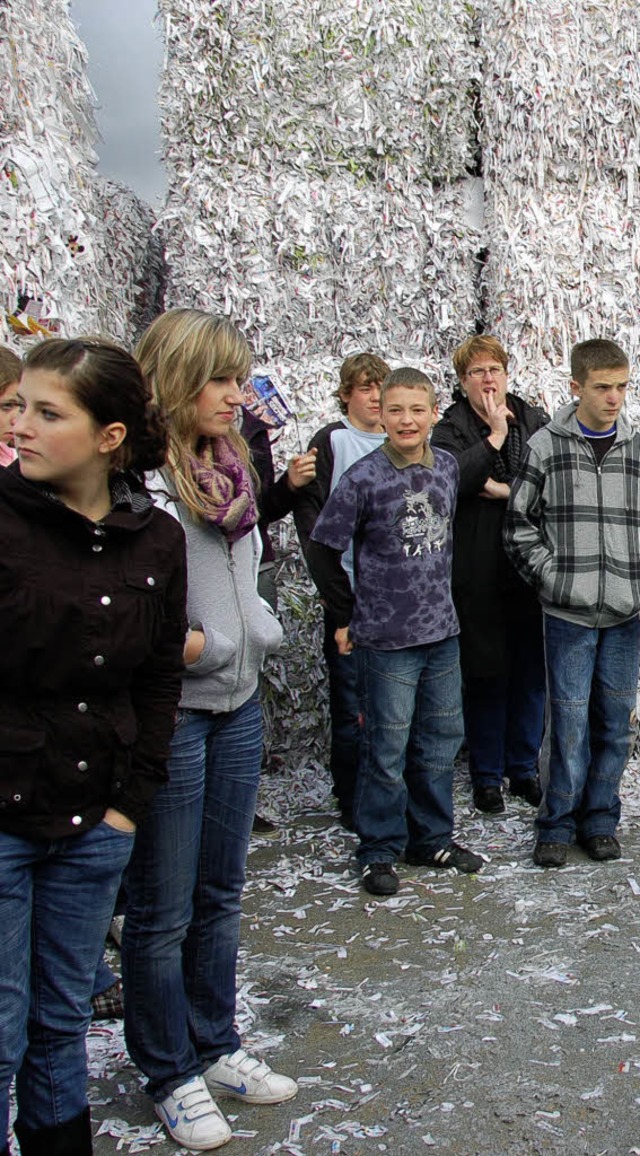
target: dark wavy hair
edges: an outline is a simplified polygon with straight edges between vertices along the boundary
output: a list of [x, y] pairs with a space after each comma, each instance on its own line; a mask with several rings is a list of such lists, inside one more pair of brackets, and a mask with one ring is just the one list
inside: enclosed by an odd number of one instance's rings
[[137, 361], [121, 347], [101, 337], [82, 337], [74, 339], [48, 339], [31, 348], [24, 359], [24, 368], [55, 372], [64, 379], [76, 402], [91, 416], [99, 427], [120, 421], [126, 428], [126, 438], [112, 456], [112, 471], [132, 470], [139, 475], [162, 466], [167, 457], [168, 433], [164, 417], [152, 398], [151, 391]]

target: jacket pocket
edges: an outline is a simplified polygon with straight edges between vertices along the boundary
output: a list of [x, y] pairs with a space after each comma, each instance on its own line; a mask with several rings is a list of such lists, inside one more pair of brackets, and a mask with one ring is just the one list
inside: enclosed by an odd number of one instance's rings
[[280, 649], [283, 639], [283, 629], [278, 619], [273, 611], [269, 609], [263, 603], [264, 619], [264, 651], [265, 657], [275, 653]]
[[32, 799], [35, 787], [37, 772], [41, 762], [45, 739], [43, 732], [12, 728], [0, 728], [0, 809], [4, 810], [10, 807], [24, 808]]

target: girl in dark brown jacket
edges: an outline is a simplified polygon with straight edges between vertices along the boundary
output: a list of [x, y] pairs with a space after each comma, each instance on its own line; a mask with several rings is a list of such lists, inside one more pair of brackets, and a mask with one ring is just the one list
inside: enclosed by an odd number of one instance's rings
[[166, 448], [166, 432], [136, 361], [122, 350], [98, 339], [55, 340], [40, 344], [28, 353], [19, 393], [21, 412], [14, 428], [19, 461], [0, 472], [0, 795], [0, 1152], [8, 1156], [9, 1085], [15, 1073], [18, 1112], [15, 1128], [23, 1156], [85, 1156], [93, 1151], [86, 1088], [85, 1034], [91, 1015], [92, 985], [123, 869], [130, 856], [135, 828], [166, 776], [165, 765], [179, 693], [185, 630], [185, 569], [183, 532], [175, 519], [155, 509], [141, 482], [142, 471], [163, 464]]

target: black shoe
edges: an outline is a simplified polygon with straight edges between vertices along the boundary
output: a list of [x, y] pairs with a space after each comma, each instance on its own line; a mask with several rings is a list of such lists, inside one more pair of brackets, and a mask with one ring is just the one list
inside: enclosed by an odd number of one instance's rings
[[619, 842], [614, 836], [608, 835], [598, 835], [586, 838], [581, 838], [579, 841], [589, 857], [595, 861], [615, 860], [620, 858], [621, 854], [621, 848]]
[[478, 785], [474, 787], [473, 794], [474, 806], [479, 810], [485, 813], [499, 813], [504, 812], [505, 806], [501, 788], [494, 785]]
[[510, 793], [512, 797], [521, 798], [527, 803], [534, 807], [538, 807], [542, 799], [542, 791], [538, 775], [526, 778], [516, 782], [510, 782]]
[[473, 873], [479, 871], [484, 866], [484, 858], [460, 846], [454, 842], [451, 843], [432, 854], [418, 849], [414, 851], [407, 850], [405, 854], [406, 862], [410, 864], [444, 869], [455, 868], [462, 873]]
[[566, 865], [568, 850], [567, 845], [563, 843], [538, 841], [535, 846], [533, 854], [533, 860], [536, 865], [544, 867], [560, 867]]
[[78, 1116], [62, 1124], [34, 1129], [30, 1129], [21, 1124], [19, 1118], [14, 1124], [14, 1129], [23, 1156], [91, 1156], [93, 1151], [92, 1142], [92, 1134], [89, 1108], [85, 1108]]
[[371, 894], [387, 896], [396, 894], [399, 887], [399, 880], [393, 864], [389, 862], [379, 862], [365, 865], [362, 871], [362, 882], [365, 889]]

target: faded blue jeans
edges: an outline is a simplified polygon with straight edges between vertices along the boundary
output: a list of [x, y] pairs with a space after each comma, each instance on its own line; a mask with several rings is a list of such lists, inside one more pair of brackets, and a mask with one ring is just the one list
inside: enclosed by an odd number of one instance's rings
[[87, 1104], [87, 1071], [85, 1036], [92, 1016], [91, 999], [97, 964], [102, 954], [123, 870], [133, 849], [134, 837], [102, 822], [83, 834], [57, 839], [28, 839], [0, 831], [0, 1152], [6, 1143], [11, 1078], [16, 1074], [18, 1117], [23, 1126], [34, 1131], [66, 1123], [83, 1111]]
[[249, 842], [255, 812], [262, 753], [262, 718], [257, 692], [237, 710], [225, 714], [181, 709], [171, 747], [168, 782], [156, 796], [151, 813], [138, 828], [134, 852], [126, 878], [128, 900], [122, 946], [126, 1038], [131, 1057], [149, 1080], [147, 1091], [158, 1101], [223, 1055], [235, 1051], [241, 1044], [234, 1026], [241, 901]]
[[584, 839], [598, 835], [613, 835], [620, 818], [619, 784], [634, 743], [636, 726], [636, 702], [640, 648], [640, 621], [637, 616], [621, 625], [601, 629], [585, 627], [545, 614], [544, 624], [548, 687], [549, 717], [541, 759], [541, 776], [545, 796], [537, 821], [538, 835], [541, 842], [571, 843], [576, 836]]
[[436, 643], [391, 651], [356, 648], [364, 719], [363, 740], [355, 800], [354, 819], [360, 842], [357, 854], [360, 865], [376, 862], [394, 862], [407, 845], [411, 851], [421, 850], [430, 855], [451, 843], [453, 828], [453, 762], [464, 738], [458, 640], [457, 636]]

